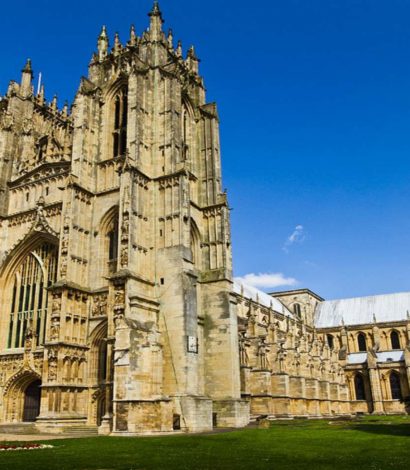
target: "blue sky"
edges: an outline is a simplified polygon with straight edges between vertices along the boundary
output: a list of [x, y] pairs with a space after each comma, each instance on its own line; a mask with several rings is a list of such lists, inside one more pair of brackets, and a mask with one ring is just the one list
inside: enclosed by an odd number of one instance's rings
[[[166, 21], [165, 28], [172, 27], [176, 39], [181, 38], [185, 49], [193, 42], [201, 59], [201, 72], [205, 78], [209, 101], [217, 101], [220, 113], [224, 180], [232, 208], [232, 226], [235, 274], [249, 279], [266, 290], [308, 287], [326, 298], [335, 298], [410, 290], [410, 58], [410, 1], [404, 0], [261, 0], [257, 2], [164, 0], [159, 3]], [[123, 41], [127, 40], [130, 23], [134, 23], [139, 34], [147, 25], [151, 1], [84, 1], [56, 2], [21, 0], [18, 5], [8, 2], [1, 6], [0, 39], [3, 45], [0, 66], [0, 91], [4, 94], [9, 79], [18, 79], [25, 57], [31, 57], [35, 73], [42, 72], [48, 98], [57, 92], [61, 101], [72, 100], [81, 75], [85, 75], [102, 24], [106, 24], [111, 38], [116, 30]]]

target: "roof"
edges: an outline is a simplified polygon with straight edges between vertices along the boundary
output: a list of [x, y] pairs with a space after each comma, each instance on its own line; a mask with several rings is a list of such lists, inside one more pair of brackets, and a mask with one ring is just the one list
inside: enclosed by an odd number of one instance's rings
[[379, 323], [382, 322], [403, 321], [407, 319], [407, 311], [410, 311], [410, 292], [399, 293], [373, 296], [325, 301], [317, 305], [315, 313], [315, 327], [321, 328], [341, 326], [344, 322], [345, 325], [354, 325], [369, 324], [375, 321]]
[[[386, 362], [395, 362], [404, 360], [404, 354], [402, 350], [394, 350], [390, 351], [376, 352], [377, 362], [381, 363]], [[367, 360], [367, 352], [362, 352], [358, 353], [354, 353], [348, 354], [347, 361], [348, 364], [364, 364]]]
[[367, 354], [366, 352], [362, 352], [360, 353], [356, 353], [348, 354], [347, 361], [348, 364], [361, 364], [367, 361]]
[[234, 291], [235, 293], [255, 302], [256, 302], [265, 307], [270, 308], [279, 313], [292, 317], [293, 315], [279, 300], [260, 290], [254, 287], [242, 282], [240, 282], [234, 279]]
[[281, 291], [276, 291], [268, 294], [275, 297], [276, 297], [292, 295], [305, 294], [307, 294], [315, 298], [320, 301], [321, 301], [325, 300], [320, 296], [314, 292], [307, 288], [300, 288], [302, 289], [297, 289]]

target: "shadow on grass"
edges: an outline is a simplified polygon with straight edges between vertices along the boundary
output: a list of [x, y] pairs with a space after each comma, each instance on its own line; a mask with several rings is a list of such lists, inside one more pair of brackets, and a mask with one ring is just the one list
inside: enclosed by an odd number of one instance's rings
[[410, 423], [402, 424], [391, 424], [385, 423], [387, 424], [359, 424], [351, 426], [350, 429], [364, 432], [374, 434], [378, 434], [396, 436], [406, 436], [410, 437]]

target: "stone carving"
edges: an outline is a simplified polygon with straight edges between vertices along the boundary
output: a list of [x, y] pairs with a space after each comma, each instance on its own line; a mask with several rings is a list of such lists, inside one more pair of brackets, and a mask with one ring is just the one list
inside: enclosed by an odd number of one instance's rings
[[121, 248], [120, 259], [120, 263], [122, 268], [125, 268], [128, 264], [128, 246], [124, 246]]
[[23, 120], [22, 127], [22, 131], [24, 135], [29, 135], [32, 133], [33, 129], [33, 123], [32, 119], [26, 118]]
[[265, 338], [260, 338], [258, 345], [258, 353], [257, 351], [258, 358], [258, 367], [263, 370], [269, 369], [269, 363], [267, 357], [268, 348], [265, 342]]
[[56, 380], [57, 380], [57, 372], [58, 354], [57, 349], [49, 349], [48, 352], [48, 381], [52, 382]]
[[106, 316], [107, 314], [107, 294], [103, 294], [95, 297], [93, 303], [92, 313], [92, 317]]
[[60, 327], [61, 303], [62, 301], [60, 293], [53, 293], [52, 307], [51, 312], [50, 326], [49, 337], [51, 342], [58, 341], [59, 337]]
[[249, 357], [247, 351], [247, 341], [245, 333], [242, 333], [239, 338], [239, 344], [240, 360], [240, 364], [243, 366], [248, 366], [249, 364]]
[[10, 131], [13, 127], [14, 123], [14, 119], [13, 115], [9, 112], [8, 111], [4, 113], [1, 119], [0, 124], [1, 129], [8, 131]]

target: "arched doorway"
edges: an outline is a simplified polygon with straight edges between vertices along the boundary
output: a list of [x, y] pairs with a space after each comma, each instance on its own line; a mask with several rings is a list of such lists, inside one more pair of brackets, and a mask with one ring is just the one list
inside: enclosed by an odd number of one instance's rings
[[40, 413], [41, 387], [41, 380], [36, 380], [29, 384], [24, 393], [23, 422], [34, 422]]

